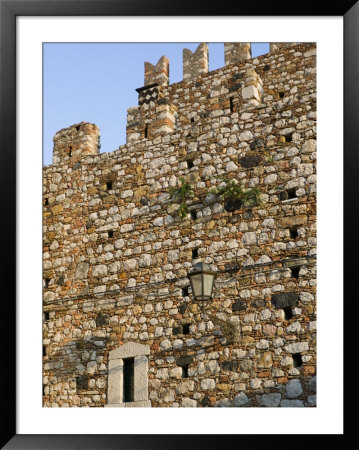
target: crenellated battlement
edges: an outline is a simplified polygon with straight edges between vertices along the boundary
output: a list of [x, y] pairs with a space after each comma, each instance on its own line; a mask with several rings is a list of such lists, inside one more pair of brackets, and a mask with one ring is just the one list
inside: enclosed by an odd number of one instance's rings
[[[232, 112], [243, 112], [261, 104], [265, 95], [272, 91], [270, 80], [273, 76], [272, 67], [276, 74], [277, 55], [282, 55], [283, 51], [289, 51], [294, 54], [293, 48], [299, 45], [292, 43], [270, 43], [270, 52], [258, 58], [252, 59], [250, 43], [224, 43], [225, 67], [211, 72], [208, 71], [208, 44], [200, 43], [194, 52], [187, 49], [183, 49], [183, 81], [179, 83], [169, 84], [170, 61], [164, 54], [155, 65], [149, 62], [144, 62], [144, 86], [136, 89], [138, 93], [138, 106], [129, 108], [126, 129], [126, 142], [132, 145], [144, 139], [151, 140], [159, 136], [173, 133], [180, 127], [190, 126], [189, 133], [196, 133], [199, 121], [203, 123], [204, 113], [193, 110], [190, 115], [184, 114], [184, 108], [178, 104], [176, 93], [190, 83], [195, 83], [194, 96], [201, 94], [201, 102], [199, 109], [209, 110], [227, 108]], [[99, 154], [99, 130], [96, 125], [83, 122], [59, 131], [54, 138], [53, 164], [74, 161], [89, 155]], [[295, 65], [290, 63], [286, 70], [294, 71]], [[305, 49], [312, 45], [308, 43], [299, 47]], [[227, 67], [232, 68], [233, 73], [226, 71]], [[282, 86], [278, 91], [283, 95]], [[194, 101], [192, 93], [190, 102]], [[271, 74], [267, 81], [267, 73]], [[206, 96], [202, 97], [205, 90]]]
[[84, 122], [82, 122], [61, 130], [56, 133], [53, 139], [54, 143], [53, 152], [53, 163], [55, 164], [60, 163], [67, 159], [76, 160], [84, 156], [98, 154], [100, 147], [100, 130], [96, 125]]
[[252, 58], [251, 49], [251, 43], [224, 43], [225, 65], [240, 64]]
[[183, 80], [188, 80], [197, 78], [202, 75], [207, 73], [209, 69], [209, 56], [208, 47], [206, 43], [201, 43], [194, 52], [188, 49], [183, 49]]
[[147, 86], [155, 83], [161, 86], [167, 86], [169, 81], [169, 60], [163, 55], [159, 60], [155, 66], [148, 62], [144, 63], [145, 70], [144, 81], [144, 85]]

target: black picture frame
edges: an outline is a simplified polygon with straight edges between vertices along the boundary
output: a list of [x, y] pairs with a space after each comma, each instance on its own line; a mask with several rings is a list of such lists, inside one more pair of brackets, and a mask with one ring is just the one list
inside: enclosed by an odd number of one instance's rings
[[[182, 434], [136, 435], [16, 435], [16, 218], [16, 22], [16, 17], [25, 16], [218, 16], [342, 16], [344, 20], [344, 210], [344, 255], [345, 259], [344, 284], [347, 296], [344, 314], [346, 324], [344, 355], [347, 365], [345, 372], [347, 388], [344, 392], [345, 408], [349, 408], [351, 401], [349, 395], [355, 396], [354, 370], [348, 362], [356, 359], [350, 344], [354, 339], [351, 335], [355, 325], [354, 321], [356, 317], [354, 307], [356, 298], [354, 284], [356, 279], [355, 266], [351, 261], [357, 246], [355, 180], [357, 176], [359, 154], [355, 151], [359, 140], [359, 57], [359, 4], [354, 0], [331, 2], [302, 0], [298, 2], [260, 0], [255, 2], [247, 0], [235, 3], [223, 0], [219, 4], [201, 1], [176, 0], [170, 1], [155, 0], [0, 0], [0, 163], [1, 173], [0, 182], [4, 212], [1, 224], [2, 231], [1, 252], [4, 264], [2, 271], [2, 290], [3, 338], [6, 343], [2, 348], [4, 365], [2, 372], [3, 377], [1, 448], [11, 449], [166, 449], [195, 448], [204, 445], [209, 449], [235, 445], [274, 444], [279, 435], [264, 435], [260, 434], [254, 435], [190, 435]], [[345, 447], [355, 426], [355, 414], [347, 414], [343, 435], [330, 435], [330, 440], [337, 447]], [[322, 435], [311, 436], [298, 434], [286, 443], [293, 448], [301, 448]], [[185, 425], [179, 424], [179, 432], [185, 432]]]

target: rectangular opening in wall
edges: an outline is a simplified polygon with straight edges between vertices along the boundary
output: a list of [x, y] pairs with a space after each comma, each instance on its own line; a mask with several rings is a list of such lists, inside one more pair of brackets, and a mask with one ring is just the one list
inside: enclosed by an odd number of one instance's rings
[[109, 230], [108, 232], [108, 236], [109, 238], [113, 238], [114, 234], [114, 231], [113, 230]]
[[297, 354], [292, 354], [293, 362], [294, 367], [297, 368], [302, 366], [303, 360], [302, 362], [302, 357], [300, 353], [295, 353]]
[[106, 189], [108, 190], [112, 190], [113, 188], [113, 183], [112, 181], [108, 181], [107, 183], [106, 181]]
[[183, 324], [182, 327], [182, 332], [185, 336], [186, 335], [190, 334], [190, 324]]
[[44, 201], [44, 206], [48, 206], [49, 205], [49, 201], [48, 198], [45, 198]]
[[144, 135], [145, 138], [148, 138], [148, 124], [145, 124], [145, 128]]
[[280, 91], [279, 94], [279, 98], [282, 98], [280, 99], [284, 98], [284, 93], [285, 95], [284, 91]]
[[72, 155], [72, 147], [70, 144], [68, 152], [68, 156], [71, 157]]
[[298, 237], [298, 231], [297, 227], [291, 227], [289, 230], [290, 234], [290, 238], [295, 239]]
[[49, 312], [44, 312], [44, 319], [45, 321], [49, 320]]
[[192, 220], [196, 220], [197, 218], [197, 211], [193, 210], [190, 211], [191, 217]]
[[194, 117], [192, 117], [191, 120], [191, 124], [193, 124], [195, 120], [194, 121]]
[[47, 356], [46, 350], [46, 346], [43, 346], [43, 354], [42, 352], [43, 356], [43, 357]]
[[280, 193], [280, 199], [283, 201], [287, 200], [296, 199], [297, 198], [296, 193], [296, 188], [290, 188], [292, 189], [287, 189], [287, 190]]
[[290, 133], [284, 136], [287, 143], [288, 142], [292, 142], [292, 133]]
[[198, 249], [196, 248], [197, 249], [193, 249], [192, 252], [192, 259], [194, 259], [198, 258]]
[[134, 358], [127, 358], [123, 360], [123, 387], [124, 391], [123, 394], [124, 402], [133, 402], [134, 400]]
[[49, 278], [45, 278], [44, 281], [44, 287], [46, 290], [49, 286], [50, 280]]
[[230, 110], [232, 114], [234, 111], [234, 109], [233, 98], [230, 98]]
[[188, 378], [189, 374], [188, 376], [188, 371], [189, 365], [185, 365], [183, 366], [182, 367], [182, 377], [184, 378]]
[[299, 277], [300, 266], [296, 266], [298, 267], [292, 267], [290, 268], [291, 272], [291, 277], [296, 279], [300, 278]]
[[189, 294], [189, 289], [188, 287], [184, 287], [183, 289], [182, 287], [182, 295], [183, 297], [187, 297]]
[[287, 308], [283, 308], [284, 312], [284, 316], [285, 320], [290, 320], [293, 316], [292, 308], [290, 307], [285, 307]]

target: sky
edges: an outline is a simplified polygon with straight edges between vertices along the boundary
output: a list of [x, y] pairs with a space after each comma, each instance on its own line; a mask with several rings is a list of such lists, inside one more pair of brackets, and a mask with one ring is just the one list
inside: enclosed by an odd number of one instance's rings
[[[43, 165], [52, 164], [53, 136], [61, 129], [82, 121], [94, 123], [100, 128], [101, 138], [101, 153], [115, 150], [126, 142], [126, 126], [127, 108], [138, 105], [138, 94], [135, 89], [144, 86], [144, 62], [148, 61], [155, 65], [163, 54], [170, 60], [170, 84], [182, 81], [183, 77], [182, 64], [183, 47], [194, 51], [200, 43], [43, 43]], [[209, 51], [209, 71], [215, 70], [224, 66], [224, 43], [208, 43]], [[269, 43], [254, 43], [252, 47], [252, 56], [256, 57], [269, 51]]]

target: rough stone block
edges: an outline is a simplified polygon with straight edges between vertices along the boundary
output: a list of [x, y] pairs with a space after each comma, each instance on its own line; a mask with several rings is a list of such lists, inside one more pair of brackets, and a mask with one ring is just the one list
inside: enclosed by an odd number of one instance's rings
[[298, 293], [291, 292], [288, 292], [284, 293], [274, 294], [271, 299], [272, 305], [277, 309], [281, 309], [289, 307], [293, 307], [297, 305], [299, 298], [299, 297]]

